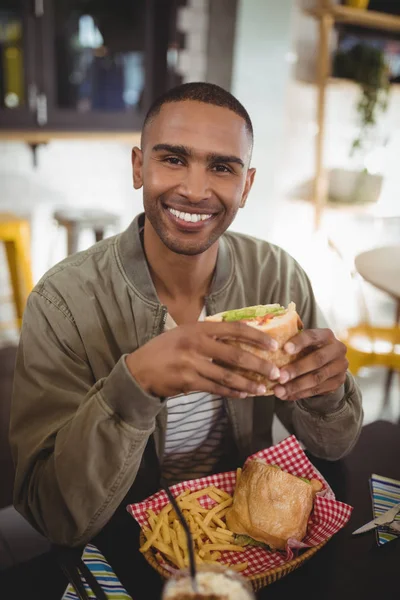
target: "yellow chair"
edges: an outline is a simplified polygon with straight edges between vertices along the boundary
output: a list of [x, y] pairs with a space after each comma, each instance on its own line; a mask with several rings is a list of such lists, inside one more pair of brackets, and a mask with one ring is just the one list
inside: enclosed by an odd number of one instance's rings
[[349, 370], [356, 376], [362, 367], [381, 366], [398, 371], [400, 371], [400, 327], [396, 326], [392, 327], [380, 327], [372, 326], [366, 322], [349, 328], [340, 335], [341, 340], [347, 345], [347, 358], [349, 362]]
[[368, 323], [363, 323], [349, 328], [337, 336], [347, 347], [347, 358], [349, 362], [349, 370], [353, 375], [357, 375], [360, 369], [364, 367], [375, 367], [379, 366], [388, 368], [386, 377], [382, 407], [382, 414], [390, 402], [390, 393], [394, 372], [400, 373], [400, 326], [386, 327], [380, 327], [372, 326]]
[[30, 247], [30, 227], [28, 221], [11, 214], [5, 213], [0, 213], [0, 242], [4, 242], [13, 295], [15, 310], [19, 326], [21, 325], [23, 313], [28, 295], [33, 287], [33, 281], [31, 268]]

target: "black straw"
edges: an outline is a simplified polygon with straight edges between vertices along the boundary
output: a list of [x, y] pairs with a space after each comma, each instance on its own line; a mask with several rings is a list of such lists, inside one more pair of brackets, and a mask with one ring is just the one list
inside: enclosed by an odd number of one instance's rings
[[173, 507], [184, 530], [185, 531], [188, 548], [189, 556], [189, 560], [190, 574], [192, 583], [193, 591], [197, 594], [196, 567], [194, 552], [194, 545], [192, 535], [188, 524], [176, 500], [165, 481], [166, 480], [161, 479], [161, 486], [165, 491]]

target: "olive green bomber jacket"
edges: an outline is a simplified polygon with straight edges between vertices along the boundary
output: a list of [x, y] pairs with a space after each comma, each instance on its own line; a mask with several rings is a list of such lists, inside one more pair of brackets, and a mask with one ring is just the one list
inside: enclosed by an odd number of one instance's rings
[[[44, 276], [30, 295], [25, 312], [16, 366], [11, 414], [10, 439], [16, 467], [14, 502], [17, 509], [41, 532], [56, 543], [74, 545], [85, 543], [104, 527], [136, 480], [149, 436], [153, 433], [158, 457], [162, 460], [167, 414], [165, 402], [142, 391], [126, 367], [125, 357], [162, 331], [167, 311], [160, 303], [152, 282], [139, 235], [142, 214], [134, 220], [127, 230], [59, 263]], [[349, 452], [358, 438], [363, 418], [360, 391], [349, 373], [346, 382], [336, 393], [296, 402], [284, 402], [272, 396], [249, 399], [225, 399], [233, 434], [241, 459], [272, 443], [271, 431], [273, 415], [277, 415], [288, 430], [295, 433], [312, 454], [334, 461]], [[220, 239], [216, 271], [206, 303], [207, 314], [250, 305], [278, 302], [285, 305], [294, 300], [306, 329], [325, 325], [316, 304], [308, 278], [292, 257], [274, 245], [239, 234], [227, 233]]]

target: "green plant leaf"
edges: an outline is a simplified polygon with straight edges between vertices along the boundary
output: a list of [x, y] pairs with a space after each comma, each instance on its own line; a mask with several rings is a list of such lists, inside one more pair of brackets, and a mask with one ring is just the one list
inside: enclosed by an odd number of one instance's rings
[[385, 60], [385, 53], [380, 49], [364, 43], [358, 43], [347, 51], [338, 51], [334, 59], [334, 69], [337, 76], [354, 80], [360, 86], [360, 96], [356, 106], [359, 119], [359, 133], [353, 142], [350, 151], [350, 157], [357, 152], [364, 151], [370, 132], [377, 124], [379, 115], [387, 110], [390, 90], [389, 70]]

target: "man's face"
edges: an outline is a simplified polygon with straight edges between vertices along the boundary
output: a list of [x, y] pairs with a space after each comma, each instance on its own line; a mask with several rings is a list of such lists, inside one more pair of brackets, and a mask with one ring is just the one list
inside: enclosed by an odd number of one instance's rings
[[167, 248], [178, 254], [193, 255], [203, 253], [223, 234], [233, 221], [239, 208], [244, 205], [254, 179], [255, 169], [249, 169], [252, 145], [244, 120], [229, 109], [194, 101], [185, 101], [165, 104], [158, 115], [147, 125], [142, 150], [135, 148], [132, 155], [134, 184], [136, 190], [143, 186], [143, 194], [145, 214], [152, 227]]

